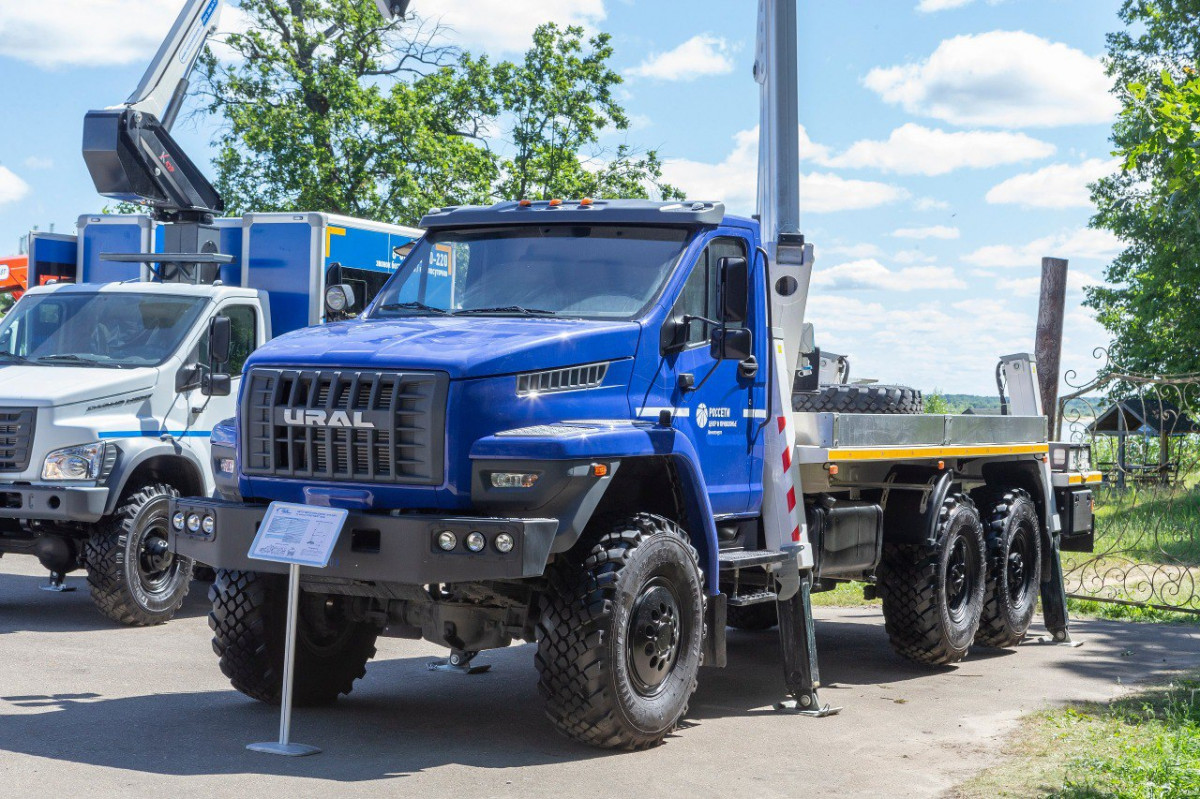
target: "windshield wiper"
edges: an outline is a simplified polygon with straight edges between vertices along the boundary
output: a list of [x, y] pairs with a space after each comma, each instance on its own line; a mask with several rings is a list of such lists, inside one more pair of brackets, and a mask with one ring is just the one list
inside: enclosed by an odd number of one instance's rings
[[533, 308], [527, 308], [516, 305], [505, 306], [486, 308], [473, 308], [456, 311], [454, 315], [470, 315], [474, 314], [481, 315], [497, 313], [516, 314], [534, 316], [552, 316], [557, 315], [557, 312], [549, 310]]
[[97, 366], [107, 368], [123, 368], [120, 364], [102, 362], [98, 360], [74, 354], [53, 354], [40, 357], [34, 360], [35, 363], [49, 362], [67, 362], [90, 366]]
[[0, 358], [5, 358], [20, 362], [26, 362], [29, 360], [25, 357], [8, 351], [0, 351]]
[[418, 310], [431, 312], [443, 315], [450, 313], [447, 310], [429, 305], [418, 301], [410, 301], [399, 303], [390, 303], [381, 305], [380, 310], [388, 311], [401, 310]]

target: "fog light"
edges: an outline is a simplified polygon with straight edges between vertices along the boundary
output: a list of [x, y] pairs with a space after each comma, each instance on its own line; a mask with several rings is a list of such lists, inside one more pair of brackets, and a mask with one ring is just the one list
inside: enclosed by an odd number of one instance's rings
[[193, 513], [187, 516], [187, 524], [188, 530], [194, 533], [199, 531], [201, 527], [201, 519], [200, 515], [196, 513]]
[[534, 486], [540, 476], [536, 473], [495, 472], [491, 474], [491, 483], [493, 487], [502, 488], [530, 488]]
[[180, 531], [184, 530], [186, 518], [185, 515], [182, 511], [177, 511], [172, 518], [172, 525], [175, 530]]
[[466, 548], [472, 552], [480, 552], [486, 547], [486, 537], [481, 533], [476, 531], [470, 533], [465, 540]]
[[221, 458], [219, 461], [219, 468], [222, 474], [233, 474], [235, 469], [235, 462], [233, 458]]
[[203, 518], [202, 525], [202, 530], [207, 535], [212, 535], [215, 529], [215, 519], [211, 516], [207, 515]]
[[502, 553], [509, 553], [515, 548], [515, 539], [510, 533], [500, 533], [496, 538], [494, 542], [496, 549]]
[[458, 541], [455, 533], [447, 530], [441, 532], [438, 536], [437, 541], [439, 548], [445, 551], [452, 551], [457, 545]]

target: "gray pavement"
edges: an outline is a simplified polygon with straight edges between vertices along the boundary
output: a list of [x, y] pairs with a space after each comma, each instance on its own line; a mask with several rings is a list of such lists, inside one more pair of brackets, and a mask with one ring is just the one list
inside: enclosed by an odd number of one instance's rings
[[782, 686], [775, 633], [731, 633], [729, 669], [704, 669], [684, 727], [657, 749], [637, 754], [595, 751], [559, 737], [542, 716], [530, 645], [484, 654], [493, 671], [473, 677], [428, 672], [426, 662], [443, 651], [423, 643], [381, 638], [378, 656], [352, 695], [330, 709], [296, 711], [293, 738], [323, 747], [325, 753], [298, 761], [247, 752], [245, 744], [275, 737], [278, 712], [235, 693], [220, 674], [209, 643], [204, 584], [196, 583], [180, 617], [159, 629], [115, 628], [92, 609], [82, 577], [68, 579], [78, 592], [58, 595], [36, 590], [45, 578], [30, 558], [0, 560], [0, 796], [171, 797], [479, 797], [935, 796], [994, 761], [1001, 739], [1024, 713], [1055, 702], [1108, 699], [1127, 686], [1200, 665], [1200, 630], [1084, 620], [1074, 627], [1081, 649], [1032, 644], [1013, 651], [979, 650], [958, 667], [930, 670], [910, 665], [891, 653], [875, 608], [819, 610], [818, 637], [826, 700], [845, 708], [839, 716], [819, 720], [779, 714], [770, 709]]

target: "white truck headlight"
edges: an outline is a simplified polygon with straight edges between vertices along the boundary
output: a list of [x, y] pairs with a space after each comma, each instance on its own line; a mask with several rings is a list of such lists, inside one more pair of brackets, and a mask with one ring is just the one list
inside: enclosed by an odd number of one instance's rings
[[94, 480], [98, 478], [103, 467], [106, 445], [102, 442], [88, 444], [56, 450], [48, 454], [43, 465], [42, 480], [57, 481]]

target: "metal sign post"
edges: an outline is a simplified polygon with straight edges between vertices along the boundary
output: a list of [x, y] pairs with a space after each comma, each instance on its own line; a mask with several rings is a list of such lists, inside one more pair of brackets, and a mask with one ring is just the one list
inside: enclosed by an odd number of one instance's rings
[[322, 751], [317, 747], [292, 742], [290, 738], [291, 713], [295, 674], [296, 638], [300, 588], [300, 565], [322, 568], [328, 565], [333, 550], [348, 515], [347, 510], [277, 502], [271, 504], [248, 554], [249, 558], [289, 564], [286, 628], [279, 741], [248, 744], [247, 748], [252, 751], [295, 757], [316, 754]]

